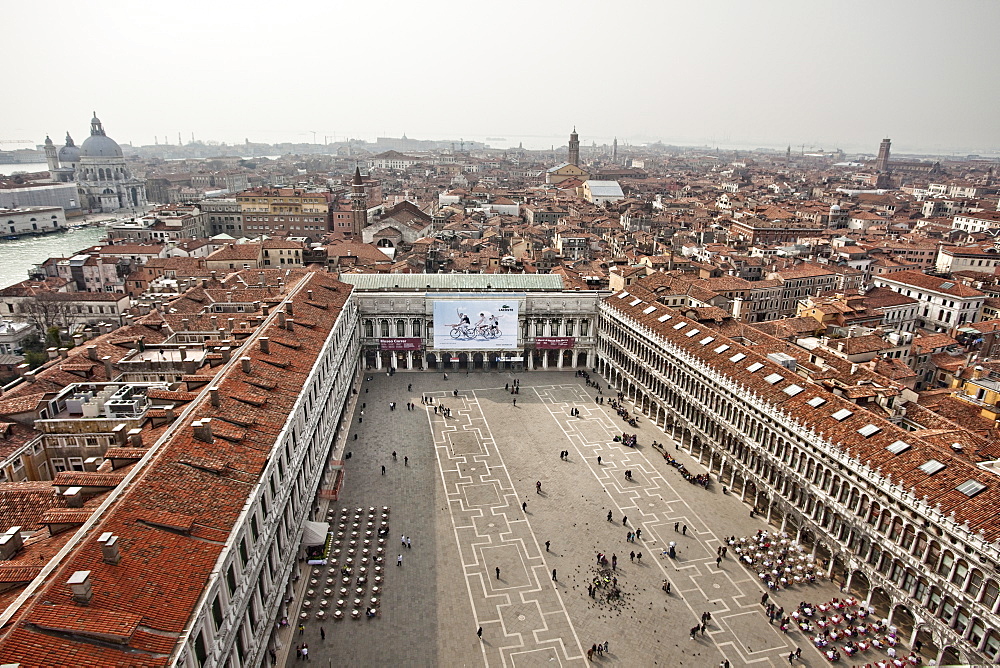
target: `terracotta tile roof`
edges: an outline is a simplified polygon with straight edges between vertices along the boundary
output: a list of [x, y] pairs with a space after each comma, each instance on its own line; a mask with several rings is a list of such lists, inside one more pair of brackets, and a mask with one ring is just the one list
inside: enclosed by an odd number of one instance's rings
[[43, 515], [52, 508], [60, 508], [65, 506], [63, 499], [56, 492], [49, 481], [32, 481], [28, 482], [11, 482], [0, 485], [0, 531], [12, 526], [22, 526], [22, 530], [33, 530], [41, 527]]
[[[953, 512], [958, 523], [968, 522], [973, 533], [983, 531], [988, 542], [1000, 539], [1000, 523], [996, 522], [995, 508], [1000, 504], [1000, 484], [967, 459], [936, 443], [931, 443], [887, 420], [884, 415], [857, 405], [812, 383], [803, 384], [803, 377], [768, 359], [759, 345], [746, 347], [733, 340], [726, 341], [718, 337], [710, 345], [702, 344], [702, 336], [685, 337], [685, 331], [695, 327], [702, 329], [706, 326], [675, 315], [668, 323], [658, 321], [659, 310], [648, 315], [642, 312], [653, 303], [650, 292], [630, 290], [630, 298], [619, 299], [620, 292], [605, 299], [605, 305], [647, 328], [757, 396], [757, 400], [782, 411], [792, 420], [821, 436], [830, 447], [857, 459], [874, 473], [914, 491], [917, 498], [927, 497], [931, 506], [938, 504], [946, 516]], [[854, 365], [854, 373], [881, 380], [886, 392], [899, 393], [899, 386], [874, 374], [863, 365]], [[985, 490], [971, 498], [956, 489], [961, 484], [973, 478], [986, 485]], [[930, 459], [935, 459], [947, 465], [944, 470], [930, 476], [918, 468]], [[913, 446], [901, 454], [895, 455], [886, 448], [899, 439]], [[791, 396], [784, 390], [794, 382], [806, 390]], [[867, 438], [857, 431], [871, 424], [879, 429]], [[826, 400], [822, 405], [814, 407], [806, 403], [817, 395]], [[763, 379], [773, 374], [781, 377], [776, 383], [767, 382]], [[755, 373], [747, 369], [753, 362], [762, 365]], [[722, 354], [714, 351], [723, 343], [730, 346]], [[744, 355], [735, 362], [732, 357], [737, 353]], [[855, 393], [866, 393], [865, 389], [851, 389]], [[846, 360], [839, 360], [840, 364], [852, 365]], [[674, 328], [681, 324], [686, 325], [679, 330]], [[829, 364], [839, 363], [831, 358]]]
[[121, 483], [125, 474], [117, 473], [97, 473], [82, 471], [64, 471], [56, 474], [52, 484], [56, 486], [108, 487], [114, 487]]
[[0, 562], [0, 583], [10, 584], [19, 583], [25, 583], [29, 582], [39, 575], [42, 570], [42, 566], [27, 566], [19, 562], [7, 561], [9, 562]]
[[28, 617], [28, 622], [42, 629], [62, 632], [113, 640], [117, 642], [127, 641], [136, 630], [141, 621], [141, 617], [124, 611], [93, 611], [70, 605], [41, 605], [36, 607]]

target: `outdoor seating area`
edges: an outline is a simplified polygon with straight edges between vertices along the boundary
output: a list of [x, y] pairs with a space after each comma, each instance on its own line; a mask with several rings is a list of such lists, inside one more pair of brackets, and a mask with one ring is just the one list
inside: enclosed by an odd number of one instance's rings
[[[353, 619], [379, 617], [386, 540], [389, 532], [389, 507], [357, 508], [352, 511], [345, 507], [338, 512], [331, 510], [327, 512], [327, 521], [334, 527], [330, 532], [331, 545], [328, 562], [325, 566], [314, 566], [310, 574], [309, 588], [302, 604], [301, 620], [307, 620], [313, 615], [320, 622], [330, 617], [340, 621], [349, 615]], [[379, 574], [374, 579], [376, 585], [368, 589], [371, 572]]]
[[737, 560], [746, 567], [756, 572], [762, 583], [770, 590], [780, 590], [797, 584], [814, 583], [819, 576], [815, 557], [804, 550], [801, 545], [789, 538], [787, 533], [762, 531], [750, 537], [732, 537], [727, 540], [728, 545], [735, 553]]

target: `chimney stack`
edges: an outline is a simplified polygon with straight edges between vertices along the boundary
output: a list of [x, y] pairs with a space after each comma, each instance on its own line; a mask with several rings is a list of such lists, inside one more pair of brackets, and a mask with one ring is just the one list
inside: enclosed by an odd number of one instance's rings
[[[260, 350], [265, 354], [269, 354], [270, 349], [269, 346], [269, 337], [260, 337], [259, 340]], [[281, 325], [284, 325], [283, 321]]]
[[88, 472], [96, 473], [99, 466], [100, 457], [88, 457], [84, 462], [84, 470]]
[[106, 375], [109, 382], [114, 378], [114, 370], [111, 361], [111, 356], [102, 356], [102, 361], [104, 365]]
[[143, 448], [142, 430], [138, 428], [133, 428], [128, 431], [128, 440], [131, 447], [138, 448]]
[[78, 486], [72, 486], [65, 490], [62, 495], [67, 504], [68, 507], [75, 508], [79, 508], [83, 506], [84, 501], [82, 491], [82, 487]]
[[219, 407], [220, 401], [219, 386], [211, 386], [210, 389], [211, 405], [214, 407]]
[[294, 307], [293, 303], [290, 301], [285, 304], [285, 308], [284, 309], [288, 316], [293, 316], [294, 314]]
[[279, 311], [278, 313], [278, 317], [279, 327], [284, 328], [285, 326], [286, 319], [286, 315], [285, 311]]
[[224, 363], [228, 363], [231, 359], [231, 350], [232, 350], [230, 346], [224, 346], [219, 349]]
[[97, 349], [97, 345], [90, 345], [86, 347], [89, 360], [98, 361]]
[[243, 356], [240, 358], [242, 371], [248, 375], [251, 371], [251, 358], [247, 356]]
[[313, 290], [307, 290], [307, 296], [309, 301], [313, 301]]
[[90, 577], [91, 571], [88, 570], [84, 571], [78, 571], [74, 572], [67, 582], [71, 590], [73, 600], [82, 605], [87, 605], [92, 600], [93, 594]]
[[114, 535], [110, 535], [109, 531], [100, 537], [97, 541], [101, 544], [103, 561], [108, 564], [115, 565], [119, 564], [121, 560], [121, 556], [118, 544], [118, 536]]
[[127, 442], [127, 438], [126, 434], [127, 430], [127, 425], [124, 423], [120, 423], [114, 427], [111, 431], [114, 437], [115, 443], [118, 446], [124, 446]]
[[11, 560], [23, 546], [23, 541], [20, 534], [21, 526], [12, 526], [4, 534], [0, 535], [0, 559], [5, 560]]
[[286, 321], [286, 329], [290, 332], [294, 330], [294, 320], [290, 318], [289, 317]]

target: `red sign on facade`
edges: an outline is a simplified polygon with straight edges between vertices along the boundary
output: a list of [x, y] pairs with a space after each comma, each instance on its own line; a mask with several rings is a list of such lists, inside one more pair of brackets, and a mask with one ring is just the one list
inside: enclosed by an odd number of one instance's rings
[[418, 351], [422, 349], [423, 341], [421, 338], [380, 338], [379, 342], [381, 351]]
[[572, 348], [575, 343], [575, 337], [535, 337], [535, 344], [537, 349], [559, 349]]

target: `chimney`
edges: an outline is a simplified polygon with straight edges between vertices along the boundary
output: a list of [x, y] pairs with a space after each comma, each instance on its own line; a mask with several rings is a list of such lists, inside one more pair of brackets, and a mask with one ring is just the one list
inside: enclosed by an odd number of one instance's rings
[[94, 361], [98, 361], [97, 349], [97, 345], [90, 345], [86, 347], [88, 358]]
[[307, 296], [309, 301], [313, 301], [313, 290], [307, 290]]
[[210, 272], [211, 281], [214, 283], [216, 280], [216, 274], [218, 273], [214, 270]]
[[214, 407], [219, 407], [220, 403], [219, 386], [211, 386], [210, 389], [211, 405]]
[[232, 350], [230, 346], [224, 346], [219, 349], [224, 363], [228, 363], [231, 358], [231, 350]]
[[114, 370], [111, 361], [111, 356], [103, 356], [102, 361], [104, 365], [106, 376], [109, 381], [114, 378]]
[[82, 491], [82, 487], [78, 486], [73, 486], [66, 489], [62, 494], [66, 502], [68, 507], [75, 508], [79, 508], [83, 506], [84, 501]]
[[[269, 337], [260, 337], [259, 340], [260, 350], [265, 354], [269, 354]], [[284, 322], [281, 323], [284, 325]]]
[[190, 331], [190, 327], [189, 326], [190, 320], [187, 318], [183, 318], [181, 322], [182, 322], [182, 331]]
[[5, 560], [11, 560], [23, 546], [23, 541], [20, 534], [21, 526], [12, 526], [4, 534], [0, 535], [0, 559]]
[[74, 346], [81, 346], [85, 339], [85, 337], [81, 334], [74, 334], [72, 338], [73, 338]]
[[88, 457], [84, 462], [84, 470], [87, 472], [97, 472], [99, 466], [100, 458], [98, 457]]
[[194, 358], [185, 358], [183, 362], [184, 373], [190, 375], [196, 374], [198, 363]]
[[63, 359], [67, 359], [68, 357], [68, 350], [70, 350], [66, 347], [62, 347], [58, 349], [58, 355]]
[[[32, 383], [35, 382], [36, 372], [37, 374], [37, 369], [33, 370], [26, 370], [23, 374], [23, 378], [27, 381]], [[26, 366], [28, 365], [23, 365]]]
[[210, 317], [211, 325], [213, 330], [218, 329], [218, 318], [215, 314]]
[[294, 307], [293, 303], [289, 301], [285, 304], [285, 308], [284, 309], [288, 316], [293, 316], [294, 314]]
[[235, 331], [235, 318], [231, 317], [230, 316], [227, 320], [227, 328], [229, 332], [231, 332]]
[[91, 571], [86, 571], [78, 571], [74, 572], [67, 582], [71, 590], [73, 600], [82, 605], [88, 605], [93, 596], [92, 586], [90, 578]]
[[242, 371], [248, 375], [251, 371], [251, 358], [247, 356], [243, 356], [240, 358]]
[[143, 448], [142, 431], [140, 428], [133, 428], [128, 431], [128, 440], [131, 447], [138, 448]]
[[115, 444], [118, 446], [124, 446], [127, 442], [127, 435], [126, 437], [127, 428], [126, 424], [120, 423], [111, 430], [114, 437]]
[[27, 363], [23, 363], [16, 366], [15, 369], [20, 377], [24, 377], [25, 374], [30, 371], [30, 367]]
[[270, 307], [267, 305], [263, 305], [261, 309], [263, 317], [268, 317], [270, 312]]
[[289, 317], [286, 321], [286, 329], [291, 332], [294, 328], [294, 320], [290, 318]]
[[286, 315], [285, 311], [279, 311], [278, 314], [279, 327], [284, 328], [285, 326], [286, 319]]
[[211, 418], [202, 418], [204, 419], [194, 421], [192, 425], [194, 432], [194, 436], [198, 439], [207, 443], [212, 443], [213, 439], [211, 425]]
[[50, 347], [46, 351], [49, 359], [56, 359], [59, 355], [59, 347]]
[[118, 536], [112, 535], [105, 539], [103, 534], [98, 542], [101, 544], [103, 560], [106, 564], [116, 565], [120, 563], [121, 557], [120, 551], [118, 545]]

